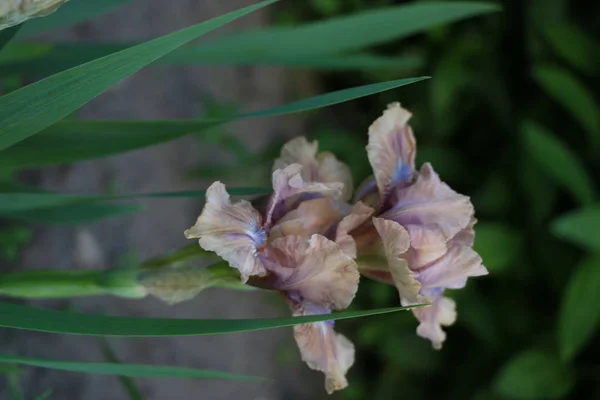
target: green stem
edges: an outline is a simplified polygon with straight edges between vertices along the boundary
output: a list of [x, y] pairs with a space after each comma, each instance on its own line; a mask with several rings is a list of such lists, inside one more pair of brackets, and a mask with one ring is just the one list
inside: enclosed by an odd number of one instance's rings
[[[162, 271], [170, 270], [172, 275], [188, 261], [201, 257], [209, 257], [220, 261], [208, 267], [196, 267], [206, 273], [207, 278], [202, 280], [202, 288], [213, 287], [218, 287], [242, 290], [254, 289], [254, 287], [241, 283], [239, 272], [217, 257], [214, 253], [203, 250], [198, 244], [194, 243], [168, 254], [146, 261], [135, 268], [127, 269], [123, 268], [101, 271], [63, 270], [44, 270], [20, 271], [0, 274], [0, 295], [22, 298], [62, 298], [99, 295], [111, 295], [129, 298], [143, 298], [149, 293], [148, 287], [144, 285], [144, 279], [156, 274], [158, 280], [163, 279], [160, 275]], [[187, 282], [191, 288], [195, 282]], [[189, 269], [197, 268], [185, 266]]]
[[219, 259], [219, 258], [215, 253], [204, 250], [196, 242], [166, 255], [161, 256], [147, 261], [139, 265], [137, 268], [141, 270], [147, 270], [167, 267], [177, 263], [183, 262], [202, 257], [208, 258]]
[[0, 294], [14, 297], [27, 298], [56, 298], [86, 296], [106, 294], [136, 298], [145, 296], [145, 291], [136, 281], [137, 272], [128, 270], [88, 271], [33, 270], [7, 273], [0, 275]]

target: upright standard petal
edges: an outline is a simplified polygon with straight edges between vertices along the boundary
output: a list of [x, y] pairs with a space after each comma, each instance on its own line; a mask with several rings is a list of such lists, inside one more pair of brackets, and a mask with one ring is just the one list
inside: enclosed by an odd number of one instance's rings
[[369, 142], [367, 148], [368, 158], [372, 167], [382, 203], [386, 202], [387, 197], [397, 184], [409, 183], [413, 177], [416, 152], [416, 142], [411, 127], [407, 124], [412, 114], [400, 106], [400, 103], [391, 103], [384, 112], [369, 128]]
[[357, 290], [360, 276], [356, 264], [352, 258], [345, 254], [337, 244], [323, 236], [315, 234], [309, 240], [296, 236], [288, 236], [275, 239], [265, 251], [262, 257], [264, 265], [270, 273], [268, 279], [272, 288], [286, 293], [288, 297], [302, 302], [307, 301], [327, 309], [345, 309], [351, 302]]
[[446, 338], [446, 333], [442, 330], [442, 326], [450, 326], [455, 322], [457, 314], [455, 309], [456, 307], [455, 302], [451, 299], [444, 297], [442, 288], [429, 291], [429, 295], [433, 300], [432, 306], [421, 307], [413, 309], [413, 313], [420, 323], [416, 330], [418, 335], [431, 341], [433, 348], [440, 350]]
[[389, 271], [400, 296], [402, 306], [424, 303], [428, 300], [420, 295], [421, 284], [416, 278], [414, 273], [409, 267], [408, 263], [403, 257], [409, 248], [410, 240], [408, 233], [401, 225], [393, 221], [387, 220], [380, 218], [373, 218], [373, 223], [382, 240], [384, 249], [388, 264]]
[[266, 271], [257, 256], [257, 250], [266, 244], [266, 234], [262, 227], [260, 214], [256, 211], [248, 201], [243, 200], [232, 204], [224, 184], [215, 181], [208, 189], [206, 193], [206, 203], [202, 212], [194, 226], [185, 231], [185, 237], [190, 238], [199, 238], [199, 244], [203, 249], [214, 252], [225, 260], [233, 267], [240, 271], [242, 281], [246, 282], [249, 276], [256, 275], [264, 275]]
[[349, 200], [353, 190], [353, 185], [351, 173], [347, 165], [340, 161], [330, 152], [324, 152], [317, 154], [318, 150], [318, 141], [309, 142], [305, 137], [298, 137], [289, 141], [283, 146], [280, 157], [275, 161], [273, 170], [281, 169], [295, 163], [302, 165], [302, 178], [308, 182], [337, 183], [343, 183], [342, 199]]
[[270, 199], [267, 207], [266, 220], [265, 226], [269, 229], [281, 218], [286, 214], [297, 207], [301, 202], [312, 199], [322, 197], [329, 197], [337, 200], [341, 197], [344, 185], [339, 182], [326, 183], [320, 182], [309, 182], [305, 181], [301, 174], [303, 168], [301, 164], [291, 164], [282, 169], [278, 169], [274, 171], [272, 180], [274, 192]]
[[[325, 389], [330, 394], [349, 385], [345, 376], [349, 368], [353, 365], [355, 352], [353, 344], [344, 336], [334, 331], [334, 321], [326, 321], [316, 323], [302, 324], [294, 326], [294, 336], [300, 351], [302, 358], [310, 368], [323, 372], [325, 376]], [[299, 302], [290, 300], [294, 316], [302, 316], [329, 313], [329, 310], [320, 307], [308, 302]]]
[[410, 186], [397, 189], [395, 193], [394, 207], [380, 216], [384, 218], [393, 220], [408, 228], [412, 225], [436, 227], [446, 241], [450, 239], [461, 231], [469, 226], [474, 214], [474, 209], [469, 197], [457, 193], [446, 184], [442, 182], [429, 163], [425, 163], [422, 167], [415, 182]]

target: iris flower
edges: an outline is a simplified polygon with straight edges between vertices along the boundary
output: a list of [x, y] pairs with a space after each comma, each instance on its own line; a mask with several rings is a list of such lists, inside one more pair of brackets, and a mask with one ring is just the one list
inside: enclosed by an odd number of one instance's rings
[[397, 289], [403, 306], [427, 303], [431, 306], [416, 308], [412, 311], [420, 322], [417, 334], [430, 340], [436, 349], [441, 348], [446, 336], [441, 327], [453, 324], [456, 318], [455, 304], [453, 300], [444, 296], [445, 289], [458, 289], [464, 287], [468, 277], [488, 274], [480, 256], [473, 250], [475, 217], [473, 205], [468, 197], [457, 193], [441, 180], [429, 163], [425, 163], [419, 170], [415, 170], [416, 143], [411, 127], [407, 124], [412, 115], [395, 102], [369, 127], [368, 158], [375, 174], [358, 188], [356, 196], [375, 208], [376, 212], [373, 218], [351, 232], [358, 247], [358, 264], [361, 275], [394, 285]]
[[[432, 342], [434, 348], [440, 349], [446, 336], [441, 327], [451, 325], [456, 319], [455, 303], [444, 295], [444, 290], [464, 287], [468, 277], [487, 274], [481, 259], [472, 248], [474, 240], [474, 209], [469, 197], [459, 194], [442, 182], [429, 163], [415, 170], [416, 141], [408, 122], [412, 114], [394, 102], [369, 128], [368, 158], [375, 174], [358, 188], [355, 205], [349, 205], [353, 186], [348, 167], [329, 152], [318, 153], [317, 143], [308, 141], [303, 137], [293, 139], [285, 145], [274, 164], [272, 180], [273, 192], [261, 210], [245, 199], [233, 203], [223, 184], [217, 181], [207, 189], [205, 206], [195, 225], [185, 232], [186, 237], [198, 239], [201, 247], [218, 255], [239, 271], [243, 283], [280, 292], [295, 316], [327, 314], [348, 307], [357, 292], [360, 275], [393, 285], [398, 289], [401, 305], [430, 304], [412, 311], [420, 322], [416, 333]], [[294, 326], [294, 335], [304, 361], [312, 368], [325, 374], [325, 386], [328, 393], [347, 387], [346, 373], [354, 361], [354, 347], [348, 339], [334, 331], [334, 321], [325, 321]]]
[[[272, 180], [273, 192], [264, 211], [259, 211], [249, 201], [232, 202], [222, 182], [214, 182], [207, 191], [205, 207], [195, 225], [184, 233], [189, 238], [198, 238], [200, 246], [217, 254], [239, 271], [242, 281], [258, 287], [279, 291], [290, 306], [294, 316], [325, 314], [348, 307], [357, 292], [360, 275], [355, 261], [356, 247], [353, 238], [347, 233], [371, 217], [373, 210], [361, 203], [351, 206], [345, 201], [351, 197], [352, 185], [348, 168], [329, 153], [317, 154], [317, 144], [298, 137], [285, 145], [279, 158], [275, 163]], [[346, 373], [354, 361], [354, 346], [345, 336], [334, 332], [334, 321], [325, 321], [294, 326], [294, 335], [304, 361], [313, 369], [324, 372], [327, 393], [347, 387]]]

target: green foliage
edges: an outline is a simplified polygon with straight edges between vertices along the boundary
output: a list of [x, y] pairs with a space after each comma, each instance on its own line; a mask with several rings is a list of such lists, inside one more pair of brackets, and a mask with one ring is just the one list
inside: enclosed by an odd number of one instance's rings
[[526, 122], [523, 126], [524, 141], [525, 148], [531, 158], [535, 160], [551, 178], [571, 192], [575, 198], [584, 205], [592, 203], [595, 199], [596, 195], [592, 182], [585, 169], [576, 156], [563, 144], [550, 133], [534, 123]]
[[521, 353], [509, 360], [495, 378], [494, 389], [501, 396], [514, 399], [558, 399], [562, 398], [571, 391], [574, 385], [574, 373], [567, 365], [562, 364], [558, 358], [551, 354], [532, 350]]
[[596, 204], [590, 207], [575, 210], [559, 217], [551, 224], [552, 231], [555, 235], [596, 253], [600, 252], [600, 237], [598, 234], [598, 226], [600, 226], [600, 205]]
[[331, 320], [337, 320], [389, 313], [410, 309], [415, 307], [396, 307], [363, 311], [346, 311], [332, 314], [282, 318], [190, 320], [174, 319], [144, 318], [112, 317], [43, 309], [7, 303], [0, 303], [0, 326], [11, 328], [31, 330], [55, 333], [106, 336], [147, 337], [203, 335], [270, 329], [295, 325], [303, 323]]
[[78, 372], [96, 374], [106, 374], [132, 377], [175, 378], [216, 379], [220, 379], [244, 381], [263, 381], [266, 379], [258, 377], [217, 371], [177, 367], [133, 364], [80, 362], [67, 361], [32, 358], [13, 355], [8, 355], [0, 354], [0, 361], [2, 362], [74, 372]]
[[574, 268], [564, 293], [559, 314], [558, 327], [558, 343], [561, 357], [566, 360], [572, 359], [590, 340], [600, 326], [600, 307], [592, 306], [600, 303], [600, 260], [600, 256], [593, 256]]
[[515, 266], [512, 264], [521, 257], [523, 242], [520, 232], [506, 224], [481, 222], [477, 225], [476, 236], [476, 241], [474, 248], [482, 258], [484, 264], [492, 274], [500, 272], [503, 270]]
[[110, 87], [152, 62], [186, 43], [236, 19], [268, 5], [276, 0], [268, 0], [263, 2], [181, 30], [59, 73], [8, 94], [0, 97], [0, 151], [32, 135], [57, 122], [105, 91]]
[[303, 99], [277, 107], [225, 117], [221, 119], [199, 120], [155, 120], [133, 121], [66, 121], [59, 123], [20, 143], [4, 151], [0, 164], [0, 168], [10, 169], [36, 165], [62, 163], [110, 155], [153, 145], [178, 138], [188, 134], [201, 132], [206, 129], [231, 121], [249, 118], [264, 117], [289, 114], [312, 110], [352, 100], [421, 81], [428, 77], [422, 77], [397, 80], [350, 88]]
[[549, 65], [541, 65], [534, 68], [533, 73], [535, 78], [538, 83], [555, 101], [563, 106], [581, 125], [587, 132], [589, 136], [589, 142], [596, 150], [600, 149], [600, 114], [598, 113], [599, 107], [594, 98], [593, 94], [575, 77], [567, 71], [561, 68]]
[[600, 47], [596, 41], [576, 25], [562, 22], [555, 22], [551, 23], [543, 23], [541, 27], [542, 33], [545, 36], [548, 43], [553, 49], [556, 54], [574, 67], [588, 74], [592, 75], [596, 72], [598, 65], [598, 59], [594, 56], [600, 52]]

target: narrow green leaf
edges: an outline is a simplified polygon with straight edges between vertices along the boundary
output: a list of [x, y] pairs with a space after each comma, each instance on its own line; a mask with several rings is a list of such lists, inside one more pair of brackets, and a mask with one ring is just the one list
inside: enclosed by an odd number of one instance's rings
[[[141, 198], [173, 198], [202, 197], [206, 194], [204, 190], [198, 191], [189, 191], [154, 193], [111, 195], [85, 195], [50, 193], [45, 192], [39, 193], [0, 193], [0, 215], [21, 219], [34, 220], [36, 216], [45, 222], [56, 222], [58, 218], [71, 208], [59, 208], [65, 206], [73, 207], [73, 221], [89, 219], [96, 217], [105, 217], [111, 214], [139, 211], [131, 206], [120, 205], [123, 207], [106, 207], [102, 204], [97, 204], [93, 207], [82, 207], [81, 204], [112, 200], [123, 200]], [[272, 189], [262, 188], [232, 188], [227, 190], [232, 195], [244, 196], [270, 193]], [[31, 210], [36, 210], [35, 214], [30, 214]], [[28, 213], [18, 213], [24, 211]]]
[[573, 387], [575, 382], [572, 371], [568, 365], [563, 365], [555, 355], [530, 350], [517, 355], [507, 362], [497, 375], [493, 386], [496, 393], [501, 396], [513, 399], [533, 400], [538, 399], [542, 400], [559, 399], [567, 395]]
[[600, 204], [597, 203], [592, 206], [575, 210], [559, 217], [552, 222], [551, 229], [552, 233], [558, 237], [562, 238], [591, 251], [600, 253], [600, 235], [598, 235], [598, 228], [600, 225]]
[[533, 68], [533, 75], [538, 83], [554, 100], [565, 108], [582, 126], [586, 131], [589, 136], [589, 140], [594, 149], [600, 149], [600, 113], [597, 112], [600, 108], [596, 102], [591, 91], [581, 83], [568, 71], [559, 67], [548, 65], [540, 65]]
[[15, 145], [1, 153], [0, 168], [20, 168], [28, 166], [63, 163], [110, 155], [153, 145], [178, 138], [191, 133], [198, 133], [226, 122], [247, 118], [289, 114], [321, 108], [397, 88], [424, 80], [429, 77], [417, 77], [390, 81], [356, 87], [328, 93], [290, 103], [269, 109], [240, 114], [222, 119], [198, 120], [157, 120], [135, 121], [65, 121], [58, 123], [38, 134]]
[[130, 2], [130, 0], [73, 0], [64, 4], [55, 12], [42, 18], [38, 18], [28, 21], [23, 30], [19, 33], [18, 37], [25, 37], [35, 35], [71, 25], [90, 19], [94, 18], [113, 10]]
[[291, 326], [303, 323], [345, 319], [389, 313], [413, 308], [416, 306], [387, 308], [364, 311], [347, 311], [324, 315], [284, 318], [226, 319], [177, 319], [118, 317], [85, 314], [36, 308], [4, 302], [0, 304], [0, 327], [12, 328], [56, 333], [107, 336], [150, 337], [169, 336], [182, 336], [216, 334], [260, 330]]
[[598, 63], [597, 54], [600, 54], [600, 47], [597, 42], [577, 25], [560, 22], [549, 23], [547, 20], [540, 24], [541, 31], [558, 56], [562, 58], [573, 66], [588, 74], [593, 74], [597, 71]]
[[525, 122], [522, 127], [524, 138], [525, 148], [529, 155], [533, 159], [541, 166], [548, 176], [552, 178], [570, 192], [581, 204], [589, 204], [593, 202], [596, 197], [595, 189], [589, 176], [575, 154], [551, 133], [540, 126], [532, 122]]
[[561, 357], [566, 361], [571, 360], [589, 341], [600, 326], [600, 307], [592, 306], [600, 304], [600, 256], [596, 256], [586, 260], [572, 272], [561, 302], [558, 324], [558, 341]]
[[[312, 69], [339, 70], [393, 69], [397, 71], [418, 68], [424, 63], [420, 57], [385, 57], [366, 53], [350, 54], [333, 54], [325, 56], [316, 56], [294, 57], [286, 56], [256, 57], [245, 54], [231, 53], [224, 54], [220, 57], [209, 57], [196, 54], [197, 45], [192, 46], [188, 45], [176, 50], [157, 61], [156, 65], [264, 65]], [[92, 43], [61, 43], [55, 44], [20, 43], [8, 47], [9, 54], [0, 57], [0, 73], [17, 73], [21, 75], [46, 75], [56, 73], [113, 53], [124, 50], [134, 45], [132, 44], [108, 43], [104, 44]]]
[[65, 361], [24, 357], [22, 356], [0, 354], [0, 361], [38, 367], [65, 371], [98, 374], [116, 375], [134, 377], [171, 378], [220, 379], [246, 381], [265, 381], [264, 378], [252, 376], [218, 371], [177, 367], [153, 365], [129, 364], [85, 362]]
[[204, 22], [90, 62], [57, 74], [0, 97], [0, 151], [44, 129], [70, 114], [118, 82], [154, 61], [188, 42], [236, 19], [275, 2], [277, 0], [268, 0]]
[[145, 205], [129, 204], [119, 204], [92, 203], [88, 204], [71, 204], [63, 206], [58, 206], [40, 209], [36, 209], [18, 212], [13, 212], [3, 215], [0, 210], [0, 215], [4, 218], [26, 222], [31, 222], [39, 224], [69, 224], [86, 223], [139, 212], [145, 209]]
[[[130, 377], [126, 376], [119, 376], [119, 381], [121, 385], [131, 400], [143, 400], [143, 395], [142, 397], [141, 391], [136, 384]], [[110, 346], [107, 341], [103, 340], [101, 342], [101, 350], [103, 355], [106, 360], [112, 363], [116, 363], [121, 364], [121, 362], [113, 350]]]
[[476, 238], [474, 248], [482, 258], [484, 265], [493, 273], [511, 267], [518, 258], [522, 249], [523, 239], [520, 232], [505, 224], [499, 223], [490, 223], [480, 222], [475, 226]]
[[467, 2], [428, 2], [376, 9], [321, 21], [297, 27], [281, 27], [237, 33], [205, 43], [196, 47], [194, 57], [201, 60], [214, 60], [231, 58], [232, 53], [247, 60], [265, 58], [302, 58], [337, 54], [403, 38], [422, 32], [434, 27], [471, 17], [500, 10], [497, 5], [489, 3]]
[[13, 38], [23, 25], [24, 24], [19, 24], [21, 25], [14, 26], [10, 28], [0, 31], [0, 54], [4, 48]]

